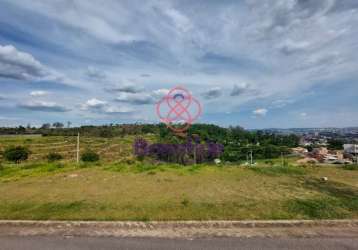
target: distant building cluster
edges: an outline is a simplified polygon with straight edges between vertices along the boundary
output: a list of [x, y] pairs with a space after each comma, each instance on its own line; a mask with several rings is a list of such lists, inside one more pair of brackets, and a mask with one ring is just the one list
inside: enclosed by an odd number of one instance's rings
[[[357, 162], [358, 154], [358, 129], [354, 128], [336, 129], [338, 128], [331, 129], [325, 128], [327, 129], [300, 129], [297, 135], [300, 135], [300, 147], [294, 148], [292, 150], [294, 154], [304, 157], [298, 162], [303, 163], [315, 163], [338, 164], [350, 164]], [[340, 146], [332, 150], [332, 142], [340, 142]]]
[[308, 151], [308, 149], [304, 147], [297, 147], [292, 149], [292, 152], [297, 155], [304, 157], [303, 159], [299, 160], [299, 163], [315, 163], [338, 164], [351, 164], [357, 162], [358, 154], [358, 144], [344, 144], [344, 150], [330, 150], [326, 147], [321, 147], [323, 146], [317, 147], [312, 149], [312, 151]]

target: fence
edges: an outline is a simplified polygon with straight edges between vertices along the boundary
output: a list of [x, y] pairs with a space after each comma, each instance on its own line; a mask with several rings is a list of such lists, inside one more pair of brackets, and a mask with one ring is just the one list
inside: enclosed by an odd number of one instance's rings
[[[77, 136], [69, 136], [65, 137], [61, 136], [37, 137], [32, 138], [19, 136], [15, 137], [11, 136], [7, 137], [4, 136], [0, 138], [0, 152], [2, 152], [6, 147], [19, 145], [27, 147], [31, 152], [28, 161], [35, 161], [44, 160], [49, 153], [53, 152], [61, 154], [65, 160], [77, 162]], [[114, 161], [132, 154], [132, 145], [130, 141], [119, 138], [82, 137], [80, 136], [79, 145], [79, 156], [86, 150], [89, 149], [99, 154], [101, 159], [105, 161]], [[3, 157], [1, 153], [0, 153], [0, 161]]]

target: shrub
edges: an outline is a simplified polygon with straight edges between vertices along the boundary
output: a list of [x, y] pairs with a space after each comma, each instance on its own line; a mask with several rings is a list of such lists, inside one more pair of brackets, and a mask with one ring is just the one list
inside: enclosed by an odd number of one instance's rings
[[26, 148], [22, 146], [11, 146], [7, 148], [6, 148], [3, 154], [6, 160], [11, 161], [17, 163], [27, 160], [30, 154], [30, 151]]
[[62, 160], [63, 158], [63, 156], [61, 154], [53, 152], [52, 152], [50, 153], [46, 156], [46, 157], [49, 162], [53, 162], [55, 161]]
[[94, 162], [99, 161], [99, 155], [93, 151], [89, 150], [86, 150], [81, 156], [81, 160], [85, 162]]

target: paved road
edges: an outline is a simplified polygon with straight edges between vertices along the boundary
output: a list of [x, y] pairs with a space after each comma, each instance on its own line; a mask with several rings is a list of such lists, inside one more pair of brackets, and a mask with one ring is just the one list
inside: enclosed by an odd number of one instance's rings
[[329, 250], [350, 249], [354, 250], [358, 249], [358, 238], [286, 238], [288, 237], [280, 238], [209, 238], [189, 240], [187, 239], [170, 239], [148, 238], [121, 238], [85, 237], [73, 237], [69, 238], [54, 236], [28, 236], [24, 237], [18, 236], [0, 236], [0, 250], [42, 250], [46, 249], [57, 250], [83, 250], [81, 249], [92, 250], [116, 249], [127, 250], [181, 250], [185, 249], [196, 250], [212, 250], [217, 249], [223, 250], [250, 249], [254, 250], [259, 249], [266, 249], [270, 250], [285, 249], [295, 250], [302, 249]]

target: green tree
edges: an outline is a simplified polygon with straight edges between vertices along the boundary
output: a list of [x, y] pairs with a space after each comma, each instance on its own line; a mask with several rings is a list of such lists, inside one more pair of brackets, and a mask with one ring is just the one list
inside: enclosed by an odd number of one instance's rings
[[335, 139], [332, 139], [328, 141], [328, 149], [335, 150], [342, 150], [343, 148], [343, 143], [344, 145], [343, 141]]
[[50, 129], [51, 128], [51, 124], [49, 123], [44, 123], [41, 127], [41, 129]]
[[63, 128], [64, 126], [64, 124], [60, 122], [55, 122], [54, 124], [53, 122], [53, 127], [58, 128]]

